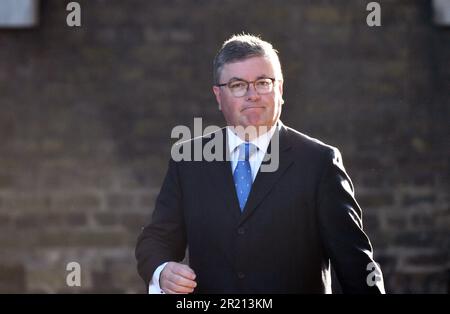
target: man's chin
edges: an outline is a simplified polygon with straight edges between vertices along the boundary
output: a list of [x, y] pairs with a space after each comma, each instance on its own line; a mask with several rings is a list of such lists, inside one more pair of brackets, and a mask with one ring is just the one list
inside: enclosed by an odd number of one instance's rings
[[250, 126], [257, 127], [267, 125], [267, 122], [261, 115], [256, 113], [251, 113], [253, 114], [247, 114], [243, 120], [244, 124], [244, 126]]

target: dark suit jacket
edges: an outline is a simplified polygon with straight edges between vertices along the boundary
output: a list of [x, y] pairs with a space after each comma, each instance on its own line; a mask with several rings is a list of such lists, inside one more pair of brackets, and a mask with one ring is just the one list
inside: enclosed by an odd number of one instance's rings
[[[365, 281], [371, 270], [366, 270], [368, 263], [373, 262], [371, 242], [363, 231], [361, 210], [353, 195], [353, 186], [344, 168], [339, 150], [285, 126], [281, 125], [279, 133], [280, 161], [278, 170], [274, 172], [258, 172], [242, 214], [239, 207], [229, 161], [170, 161], [168, 171], [157, 199], [151, 223], [145, 227], [139, 237], [136, 249], [138, 272], [148, 286], [154, 271], [162, 263], [168, 261], [181, 261], [185, 255], [186, 245], [189, 249], [189, 264], [197, 276], [195, 293], [324, 293], [330, 291], [330, 260], [344, 293], [378, 293], [384, 290], [382, 281], [371, 287]], [[201, 141], [203, 146], [209, 139], [204, 137], [190, 142]], [[225, 135], [227, 131], [223, 129], [212, 135]]]

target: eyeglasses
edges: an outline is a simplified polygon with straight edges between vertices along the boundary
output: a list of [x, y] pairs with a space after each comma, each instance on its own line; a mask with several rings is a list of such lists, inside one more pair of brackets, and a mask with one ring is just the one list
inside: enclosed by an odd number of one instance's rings
[[272, 92], [273, 90], [275, 79], [273, 78], [263, 78], [253, 81], [246, 81], [241, 79], [237, 80], [231, 80], [230, 82], [222, 84], [215, 84], [219, 87], [227, 86], [231, 92], [234, 97], [243, 97], [248, 91], [250, 83], [252, 84], [258, 94], [267, 94]]

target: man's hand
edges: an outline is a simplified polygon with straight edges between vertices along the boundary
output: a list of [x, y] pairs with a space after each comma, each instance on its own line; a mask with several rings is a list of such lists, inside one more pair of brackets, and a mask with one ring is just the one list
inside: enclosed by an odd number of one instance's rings
[[183, 294], [192, 293], [197, 284], [194, 280], [195, 280], [196, 276], [193, 270], [188, 266], [184, 264], [173, 262], [169, 262], [164, 268], [160, 275], [160, 286], [163, 291], [168, 294]]

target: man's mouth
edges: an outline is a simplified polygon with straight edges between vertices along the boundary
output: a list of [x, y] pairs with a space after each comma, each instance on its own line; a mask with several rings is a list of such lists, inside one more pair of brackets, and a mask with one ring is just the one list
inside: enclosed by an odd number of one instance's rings
[[264, 107], [262, 106], [248, 106], [250, 107], [246, 107], [241, 110], [242, 112], [250, 109], [264, 109]]

